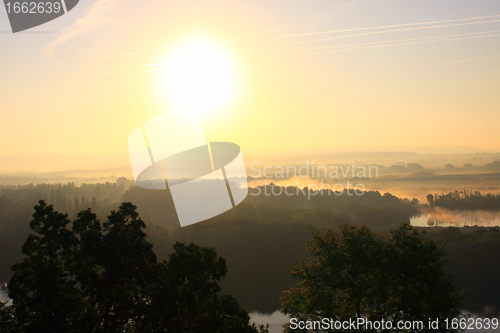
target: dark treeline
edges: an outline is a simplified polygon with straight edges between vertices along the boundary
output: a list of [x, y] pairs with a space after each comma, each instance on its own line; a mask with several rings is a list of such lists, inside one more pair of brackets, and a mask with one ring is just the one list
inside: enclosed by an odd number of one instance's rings
[[[227, 259], [229, 273], [221, 284], [223, 291], [235, 296], [248, 311], [272, 312], [279, 309], [281, 291], [290, 288], [295, 281], [288, 276], [289, 268], [307, 256], [305, 241], [311, 237], [311, 224], [306, 222], [278, 220], [261, 221], [239, 216], [235, 216], [226, 220], [214, 220], [178, 229], [167, 235], [163, 229], [153, 227], [146, 231], [155, 246], [155, 250], [160, 257], [166, 256], [175, 242], [192, 242], [205, 246], [215, 247], [220, 255]], [[500, 266], [497, 261], [500, 256], [500, 228], [453, 228], [430, 228], [426, 236], [446, 246], [449, 262], [448, 270], [452, 275], [459, 286], [467, 290], [465, 308], [476, 313], [481, 313], [489, 306], [495, 315], [500, 315], [500, 289], [498, 285], [500, 278]], [[332, 226], [335, 231], [338, 226], [325, 224], [313, 230], [320, 231]], [[387, 229], [377, 231], [381, 236], [389, 237]]]
[[[446, 244], [446, 250], [448, 255], [449, 261], [448, 271], [452, 274], [456, 283], [467, 290], [465, 295], [467, 299], [466, 305], [468, 310], [485, 315], [494, 315], [498, 316], [500, 313], [500, 286], [498, 282], [500, 279], [500, 265], [498, 259], [500, 256], [500, 228], [472, 227], [457, 228], [453, 227], [446, 228], [425, 228], [431, 231], [426, 236], [437, 241], [437, 243]], [[488, 308], [491, 313], [482, 313]]]
[[[368, 191], [361, 195], [355, 195], [351, 189], [350, 194], [330, 191], [310, 191], [292, 186], [286, 188], [288, 193], [294, 195], [286, 195], [284, 187], [271, 184], [250, 189], [246, 199], [234, 209], [215, 218], [218, 219], [226, 219], [235, 216], [250, 217], [259, 220], [267, 220], [278, 219], [304, 221], [337, 225], [344, 222], [351, 222], [359, 225], [364, 223], [375, 229], [395, 227], [403, 221], [408, 221], [409, 217], [419, 213], [417, 200], [410, 201], [406, 199], [401, 199], [389, 193], [382, 194], [377, 191]], [[174, 228], [179, 226], [172, 199], [168, 191], [147, 190], [134, 186], [125, 191], [122, 201], [132, 202], [137, 206], [145, 221], [164, 227]]]
[[298, 263], [299, 259], [307, 257], [306, 242], [311, 236], [311, 225], [299, 222], [292, 223], [278, 220], [264, 221], [241, 217], [234, 217], [226, 220], [214, 220], [177, 229], [167, 234], [164, 230], [157, 227], [149, 227], [146, 231], [148, 237], [154, 245], [154, 250], [160, 259], [166, 257], [171, 253], [173, 244], [177, 242], [192, 242], [201, 246], [215, 247], [220, 255], [226, 259], [228, 270], [226, 277], [221, 283], [223, 292], [235, 296], [247, 311], [272, 312], [280, 308], [280, 297], [283, 290], [292, 286], [294, 282], [289, 276], [290, 267]]
[[[113, 210], [103, 223], [88, 209], [80, 212], [71, 224], [67, 214], [61, 214], [40, 200], [30, 223], [31, 232], [22, 248], [23, 260], [12, 265], [14, 274], [8, 285], [8, 294], [12, 299], [12, 306], [0, 305], [0, 331], [5, 332], [132, 332], [177, 332], [264, 333], [268, 331], [264, 326], [251, 325], [248, 313], [233, 296], [221, 291], [218, 283], [228, 272], [226, 261], [213, 247], [200, 246], [192, 242], [213, 242], [219, 245], [229, 244], [231, 257], [240, 261], [248, 270], [237, 275], [239, 290], [276, 286], [282, 298], [277, 302], [286, 314], [305, 319], [332, 318], [347, 320], [366, 317], [390, 321], [398, 319], [457, 318], [462, 297], [457, 286], [444, 270], [447, 264], [445, 252], [432, 241], [427, 240], [413, 227], [404, 223], [397, 228], [383, 231], [381, 235], [390, 234], [387, 238], [381, 237], [365, 226], [342, 225], [309, 235], [307, 252], [280, 265], [277, 264], [305, 243], [302, 237], [306, 223], [278, 221], [263, 222], [234, 216], [232, 221], [215, 220], [174, 231], [167, 236], [159, 232], [151, 232], [166, 242], [183, 238], [189, 241], [189, 246], [177, 241], [169, 251], [168, 260], [159, 260], [143, 230], [146, 226], [132, 203], [122, 203], [118, 210]], [[298, 280], [286, 289], [280, 276], [281, 267]], [[244, 278], [255, 278], [255, 270], [264, 275], [265, 281]], [[259, 295], [261, 299], [274, 299], [267, 289], [268, 294]], [[441, 332], [456, 332], [442, 324]], [[267, 257], [271, 266], [258, 260]], [[308, 257], [308, 263], [299, 259]], [[401, 307], [405, 317], [401, 317]]]
[[[397, 228], [390, 229], [388, 237], [382, 237], [365, 226], [358, 227], [344, 223], [336, 230], [328, 229], [324, 232], [314, 232], [308, 244], [309, 257], [291, 270], [291, 275], [298, 280], [294, 287], [284, 292], [282, 298], [282, 311], [292, 318], [284, 331], [289, 333], [297, 332], [297, 328], [302, 332], [427, 332], [455, 333], [459, 331], [445, 324], [443, 319], [450, 320], [459, 316], [463, 298], [460, 288], [455, 285], [451, 276], [445, 270], [447, 263], [445, 250], [432, 240], [425, 239], [417, 229], [408, 224], [403, 224]], [[333, 318], [346, 321], [354, 320], [363, 322], [366, 317], [371, 322], [419, 321], [428, 323], [430, 318], [441, 318], [434, 325], [424, 324], [419, 327], [400, 329], [393, 327], [369, 325], [356, 328], [324, 326], [320, 327], [306, 324], [303, 331], [296, 320], [314, 322], [324, 318]]]
[[67, 212], [72, 218], [76, 217], [77, 212], [85, 209], [90, 208], [99, 215], [106, 216], [113, 207], [120, 201], [125, 190], [133, 183], [125, 178], [120, 178], [114, 183], [110, 183], [84, 184], [77, 186], [72, 182], [64, 184], [39, 184], [35, 185], [31, 184], [25, 185], [0, 186], [0, 197], [4, 198], [8, 198], [20, 204], [24, 203], [31, 209], [39, 200], [43, 200], [52, 204], [59, 211]]
[[[245, 201], [232, 210], [210, 220], [187, 227], [179, 228], [175, 210], [167, 191], [145, 190], [131, 185], [125, 180], [124, 184], [105, 184], [87, 185], [82, 189], [69, 185], [42, 185], [13, 188], [2, 188], [0, 199], [0, 281], [8, 281], [12, 274], [9, 267], [22, 259], [20, 249], [30, 231], [28, 223], [31, 219], [34, 205], [31, 200], [36, 193], [46, 193], [39, 199], [50, 198], [51, 193], [65, 193], [67, 199], [77, 197], [96, 198], [96, 202], [100, 202], [101, 218], [105, 216], [121, 202], [131, 202], [136, 206], [147, 226], [146, 232], [160, 261], [169, 257], [176, 242], [189, 243], [213, 247], [227, 260], [228, 275], [221, 283], [223, 292], [235, 296], [247, 311], [271, 312], [280, 308], [281, 292], [291, 287], [295, 281], [289, 277], [290, 268], [307, 256], [306, 240], [310, 239], [312, 226], [318, 231], [337, 227], [344, 223], [359, 225], [364, 224], [384, 235], [389, 228], [395, 228], [408, 221], [419, 210], [416, 202], [377, 192], [367, 192], [361, 196], [336, 195], [332, 193], [310, 196], [305, 191], [296, 191], [294, 196], [284, 196], [266, 195], [265, 188], [253, 189]], [[500, 293], [497, 282], [500, 278], [500, 269], [497, 262], [500, 252], [500, 233], [493, 228], [461, 229], [445, 229], [435, 228], [427, 236], [448, 242], [447, 249], [450, 260], [449, 270], [460, 286], [468, 289], [468, 307], [478, 311], [489, 305], [500, 309]], [[55, 209], [75, 215], [76, 211], [59, 209], [56, 204]], [[109, 202], [115, 201], [114, 206], [104, 212]], [[268, 185], [267, 193], [271, 193], [272, 185]]]
[[6, 281], [10, 278], [11, 272], [9, 268], [13, 263], [22, 259], [20, 249], [30, 231], [29, 224], [34, 207], [40, 199], [54, 205], [56, 210], [67, 213], [73, 220], [79, 211], [90, 208], [101, 218], [105, 218], [111, 210], [116, 208], [126, 190], [132, 183], [125, 178], [121, 178], [115, 183], [84, 184], [76, 187], [74, 183], [60, 184], [49, 184], [5, 186], [0, 186], [0, 281]]
[[158, 261], [152, 243], [148, 242], [143, 230], [146, 226], [132, 203], [122, 203], [118, 210], [113, 210], [103, 223], [88, 209], [80, 212], [72, 224], [67, 215], [58, 212], [41, 200], [36, 206], [30, 225], [31, 232], [22, 248], [23, 260], [11, 266], [14, 273], [8, 284], [8, 294], [12, 301], [11, 307], [0, 302], [0, 331], [7, 333], [37, 333], [41, 332], [80, 333], [88, 332], [115, 333], [121, 332], [138, 333], [177, 332], [266, 333], [268, 329], [249, 324], [249, 315], [231, 295], [220, 295], [219, 281], [227, 274], [226, 262], [214, 249], [191, 244], [176, 243], [167, 260]]
[[[70, 218], [75, 218], [78, 209], [90, 208], [102, 219], [121, 202], [131, 202], [138, 206], [138, 210], [148, 227], [146, 232], [155, 245], [155, 249], [160, 259], [166, 259], [176, 241], [213, 246], [228, 260], [229, 275], [222, 283], [224, 290], [239, 297], [243, 305], [249, 310], [272, 311], [279, 307], [279, 297], [282, 290], [294, 283], [288, 275], [289, 268], [306, 255], [305, 242], [310, 236], [310, 228], [314, 226], [321, 229], [338, 226], [343, 223], [364, 224], [376, 229], [396, 227], [418, 212], [415, 206], [388, 193], [383, 195], [378, 192], [367, 192], [362, 196], [337, 195], [332, 192], [308, 197], [308, 192], [295, 189], [297, 195], [284, 197], [265, 195], [272, 190], [272, 186], [252, 190], [245, 201], [232, 210], [210, 220], [187, 228], [179, 228], [176, 214], [168, 191], [143, 190], [124, 181], [113, 184], [89, 184], [77, 187], [72, 184], [34, 185], [1, 188], [0, 211], [0, 281], [8, 281], [12, 273], [9, 266], [22, 259], [20, 249], [30, 231], [28, 225], [37, 196], [61, 212], [67, 212]], [[274, 282], [269, 283], [269, 276], [276, 277]], [[83, 204], [82, 197], [91, 198]], [[75, 198], [80, 198], [78, 206]]]
[[428, 202], [431, 207], [439, 207], [451, 210], [475, 210], [496, 211], [500, 210], [500, 194], [482, 194], [478, 191], [461, 190], [439, 195], [437, 194], [434, 195], [430, 194], [426, 197]]
[[214, 247], [227, 260], [229, 273], [221, 285], [224, 291], [236, 297], [248, 311], [272, 312], [278, 309], [280, 305], [279, 298], [283, 290], [291, 287], [294, 281], [288, 274], [290, 267], [306, 256], [306, 240], [310, 238], [312, 226], [319, 230], [335, 228], [345, 223], [360, 225], [364, 224], [375, 230], [394, 228], [405, 222], [409, 224], [409, 218], [419, 212], [416, 203], [400, 199], [388, 193], [384, 194], [374, 191], [365, 192], [362, 196], [342, 194], [329, 191], [311, 193], [290, 186], [287, 191], [295, 195], [273, 195], [283, 193], [283, 187], [271, 185], [251, 189], [246, 199], [235, 208], [208, 221], [183, 228], [165, 228], [179, 225], [168, 191], [153, 191], [132, 187], [124, 193], [123, 200], [135, 203], [144, 220], [152, 223], [146, 231], [155, 246], [155, 250], [159, 257], [166, 257], [175, 242], [193, 242], [200, 245]]

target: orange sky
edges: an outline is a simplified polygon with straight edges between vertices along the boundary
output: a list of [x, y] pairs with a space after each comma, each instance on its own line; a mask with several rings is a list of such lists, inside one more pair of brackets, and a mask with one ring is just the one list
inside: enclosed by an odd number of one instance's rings
[[[126, 154], [128, 134], [143, 122], [172, 108], [162, 83], [166, 74], [163, 65], [181, 44], [196, 38], [216, 44], [229, 60], [235, 76], [234, 95], [220, 110], [202, 119], [206, 140], [235, 142], [245, 150], [289, 150], [313, 147], [345, 147], [430, 146], [471, 146], [486, 149], [499, 149], [500, 99], [500, 2], [449, 0], [438, 1], [328, 1], [302, 2], [278, 1], [209, 1], [168, 2], [159, 0], [136, 2], [113, 0], [82, 1], [78, 7], [61, 18], [32, 30], [41, 33], [0, 34], [0, 117], [0, 154]], [[0, 10], [0, 31], [8, 32], [5, 11]]]

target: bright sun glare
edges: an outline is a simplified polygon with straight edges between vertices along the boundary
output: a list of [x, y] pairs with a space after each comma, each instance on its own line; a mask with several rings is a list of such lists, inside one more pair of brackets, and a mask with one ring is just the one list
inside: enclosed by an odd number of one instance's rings
[[231, 96], [233, 88], [233, 75], [229, 61], [225, 55], [213, 45], [200, 43], [192, 43], [181, 48], [171, 56], [168, 62], [164, 78], [168, 97], [171, 103], [177, 107], [188, 108], [206, 108], [227, 100]]

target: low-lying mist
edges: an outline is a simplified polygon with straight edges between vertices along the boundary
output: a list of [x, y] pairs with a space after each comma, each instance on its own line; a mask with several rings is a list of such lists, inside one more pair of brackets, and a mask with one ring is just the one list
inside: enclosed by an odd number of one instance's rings
[[489, 227], [496, 226], [500, 226], [500, 212], [478, 210], [470, 211], [460, 211], [456, 210], [454, 211], [438, 207], [434, 207], [426, 211], [422, 214], [411, 219], [413, 225], [420, 226], [455, 226], [459, 227], [466, 226], [484, 226]]

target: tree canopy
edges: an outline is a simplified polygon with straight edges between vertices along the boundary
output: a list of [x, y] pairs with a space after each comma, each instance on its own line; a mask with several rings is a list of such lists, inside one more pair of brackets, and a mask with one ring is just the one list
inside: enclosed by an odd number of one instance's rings
[[229, 295], [220, 295], [219, 281], [227, 274], [226, 261], [218, 255], [214, 248], [202, 247], [192, 244], [176, 243], [168, 260], [158, 262], [151, 243], [146, 240], [145, 225], [132, 203], [123, 203], [117, 211], [112, 211], [105, 222], [101, 223], [90, 209], [81, 211], [71, 224], [67, 214], [61, 214], [41, 200], [36, 207], [29, 227], [36, 233], [29, 236], [22, 248], [25, 258], [12, 266], [14, 274], [8, 285], [8, 293], [13, 302], [12, 307], [0, 306], [0, 328], [4, 332], [62, 332], [67, 333], [78, 332], [127, 332], [131, 333], [174, 332], [231, 332], [252, 333], [266, 330], [249, 324], [249, 316], [236, 300]]
[[[365, 226], [358, 227], [345, 224], [340, 226], [338, 232], [328, 229], [323, 233], [315, 232], [308, 244], [309, 258], [292, 269], [291, 274], [297, 281], [293, 287], [282, 294], [282, 312], [299, 321], [320, 321], [325, 318], [341, 321], [352, 319], [363, 318], [370, 321], [390, 321], [397, 333], [397, 321], [421, 321], [426, 325], [422, 330], [400, 330], [400, 332], [452, 332], [444, 326], [444, 319], [451, 319], [458, 316], [462, 298], [461, 294], [451, 278], [445, 271], [447, 261], [443, 248], [438, 247], [434, 241], [423, 238], [417, 230], [408, 224], [403, 224], [397, 229], [392, 229], [390, 238], [381, 238]], [[428, 329], [428, 320], [440, 318], [438, 329]], [[366, 329], [344, 329], [343, 332], [378, 332], [382, 330]], [[312, 332], [305, 328], [296, 332]], [[292, 331], [289, 324], [287, 330]]]

